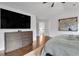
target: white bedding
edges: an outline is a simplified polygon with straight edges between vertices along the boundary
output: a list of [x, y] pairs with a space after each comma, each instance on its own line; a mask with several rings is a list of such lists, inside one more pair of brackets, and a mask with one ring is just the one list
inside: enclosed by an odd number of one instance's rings
[[47, 54], [45, 53], [49, 53], [54, 56], [79, 56], [79, 36], [77, 35], [59, 35], [61, 36], [57, 36], [49, 40], [45, 45], [42, 51], [41, 55], [44, 56]]

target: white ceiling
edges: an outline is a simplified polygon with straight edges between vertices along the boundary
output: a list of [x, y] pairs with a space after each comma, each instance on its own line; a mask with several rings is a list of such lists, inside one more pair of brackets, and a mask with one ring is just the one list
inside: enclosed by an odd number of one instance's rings
[[[72, 9], [77, 9], [79, 7], [79, 3], [75, 2], [68, 2], [64, 4], [63, 4], [59, 2], [55, 2], [55, 3], [54, 7], [50, 7], [52, 3], [53, 2], [49, 2], [45, 4], [44, 4], [41, 2], [0, 2], [1, 5], [5, 5], [10, 7], [13, 8], [19, 9], [24, 11], [25, 12], [30, 13], [35, 15], [40, 19], [49, 19], [47, 18], [52, 17], [57, 14], [60, 13], [65, 10], [71, 9], [74, 10]], [[75, 6], [73, 5], [76, 4]]]

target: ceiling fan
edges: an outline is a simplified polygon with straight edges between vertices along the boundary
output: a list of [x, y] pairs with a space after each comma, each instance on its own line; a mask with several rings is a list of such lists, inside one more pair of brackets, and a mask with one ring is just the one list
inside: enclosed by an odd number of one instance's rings
[[[52, 2], [51, 7], [54, 7], [55, 3], [56, 2]], [[65, 4], [67, 2], [61, 2], [59, 3]], [[43, 4], [49, 3], [47, 2], [43, 2]]]

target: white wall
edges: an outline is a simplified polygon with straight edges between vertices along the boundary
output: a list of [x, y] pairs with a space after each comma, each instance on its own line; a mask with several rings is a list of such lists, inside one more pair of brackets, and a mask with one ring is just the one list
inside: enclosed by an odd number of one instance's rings
[[44, 33], [44, 34], [48, 36], [49, 34], [49, 29], [48, 31], [49, 27], [49, 20], [47, 19], [42, 19], [36, 18], [37, 22], [36, 21], [37, 27], [36, 26], [37, 30], [37, 36], [39, 36], [40, 35], [39, 30], [39, 23], [42, 22], [45, 24], [45, 29], [43, 30], [45, 30]]
[[[5, 40], [4, 36], [4, 32], [17, 32], [18, 30], [25, 31], [33, 31], [33, 42], [36, 40], [36, 16], [33, 15], [25, 12], [22, 11], [24, 10], [20, 10], [13, 8], [3, 5], [0, 5], [0, 8], [2, 8], [6, 9], [20, 13], [28, 15], [32, 16], [31, 17], [31, 29], [0, 29], [0, 50], [4, 50], [5, 48], [5, 42], [4, 38]], [[36, 44], [36, 43], [32, 43], [35, 44]]]
[[[55, 15], [56, 16], [51, 17], [49, 21], [50, 21], [49, 24], [49, 34], [51, 37], [62, 34], [70, 34], [79, 35], [79, 32], [77, 31], [78, 32], [74, 31], [58, 31], [58, 20], [64, 18], [74, 17], [78, 17], [78, 24], [79, 22], [79, 8], [65, 8], [67, 9], [63, 9], [61, 13], [60, 11], [60, 13]], [[78, 30], [79, 28], [79, 23], [78, 25]]]

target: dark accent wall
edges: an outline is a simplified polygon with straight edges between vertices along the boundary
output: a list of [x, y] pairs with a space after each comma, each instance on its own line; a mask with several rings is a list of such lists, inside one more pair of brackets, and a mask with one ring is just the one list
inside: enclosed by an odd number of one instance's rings
[[12, 11], [0, 8], [1, 12], [1, 28], [4, 29], [30, 29], [31, 27], [31, 16], [27, 15], [26, 15]]

